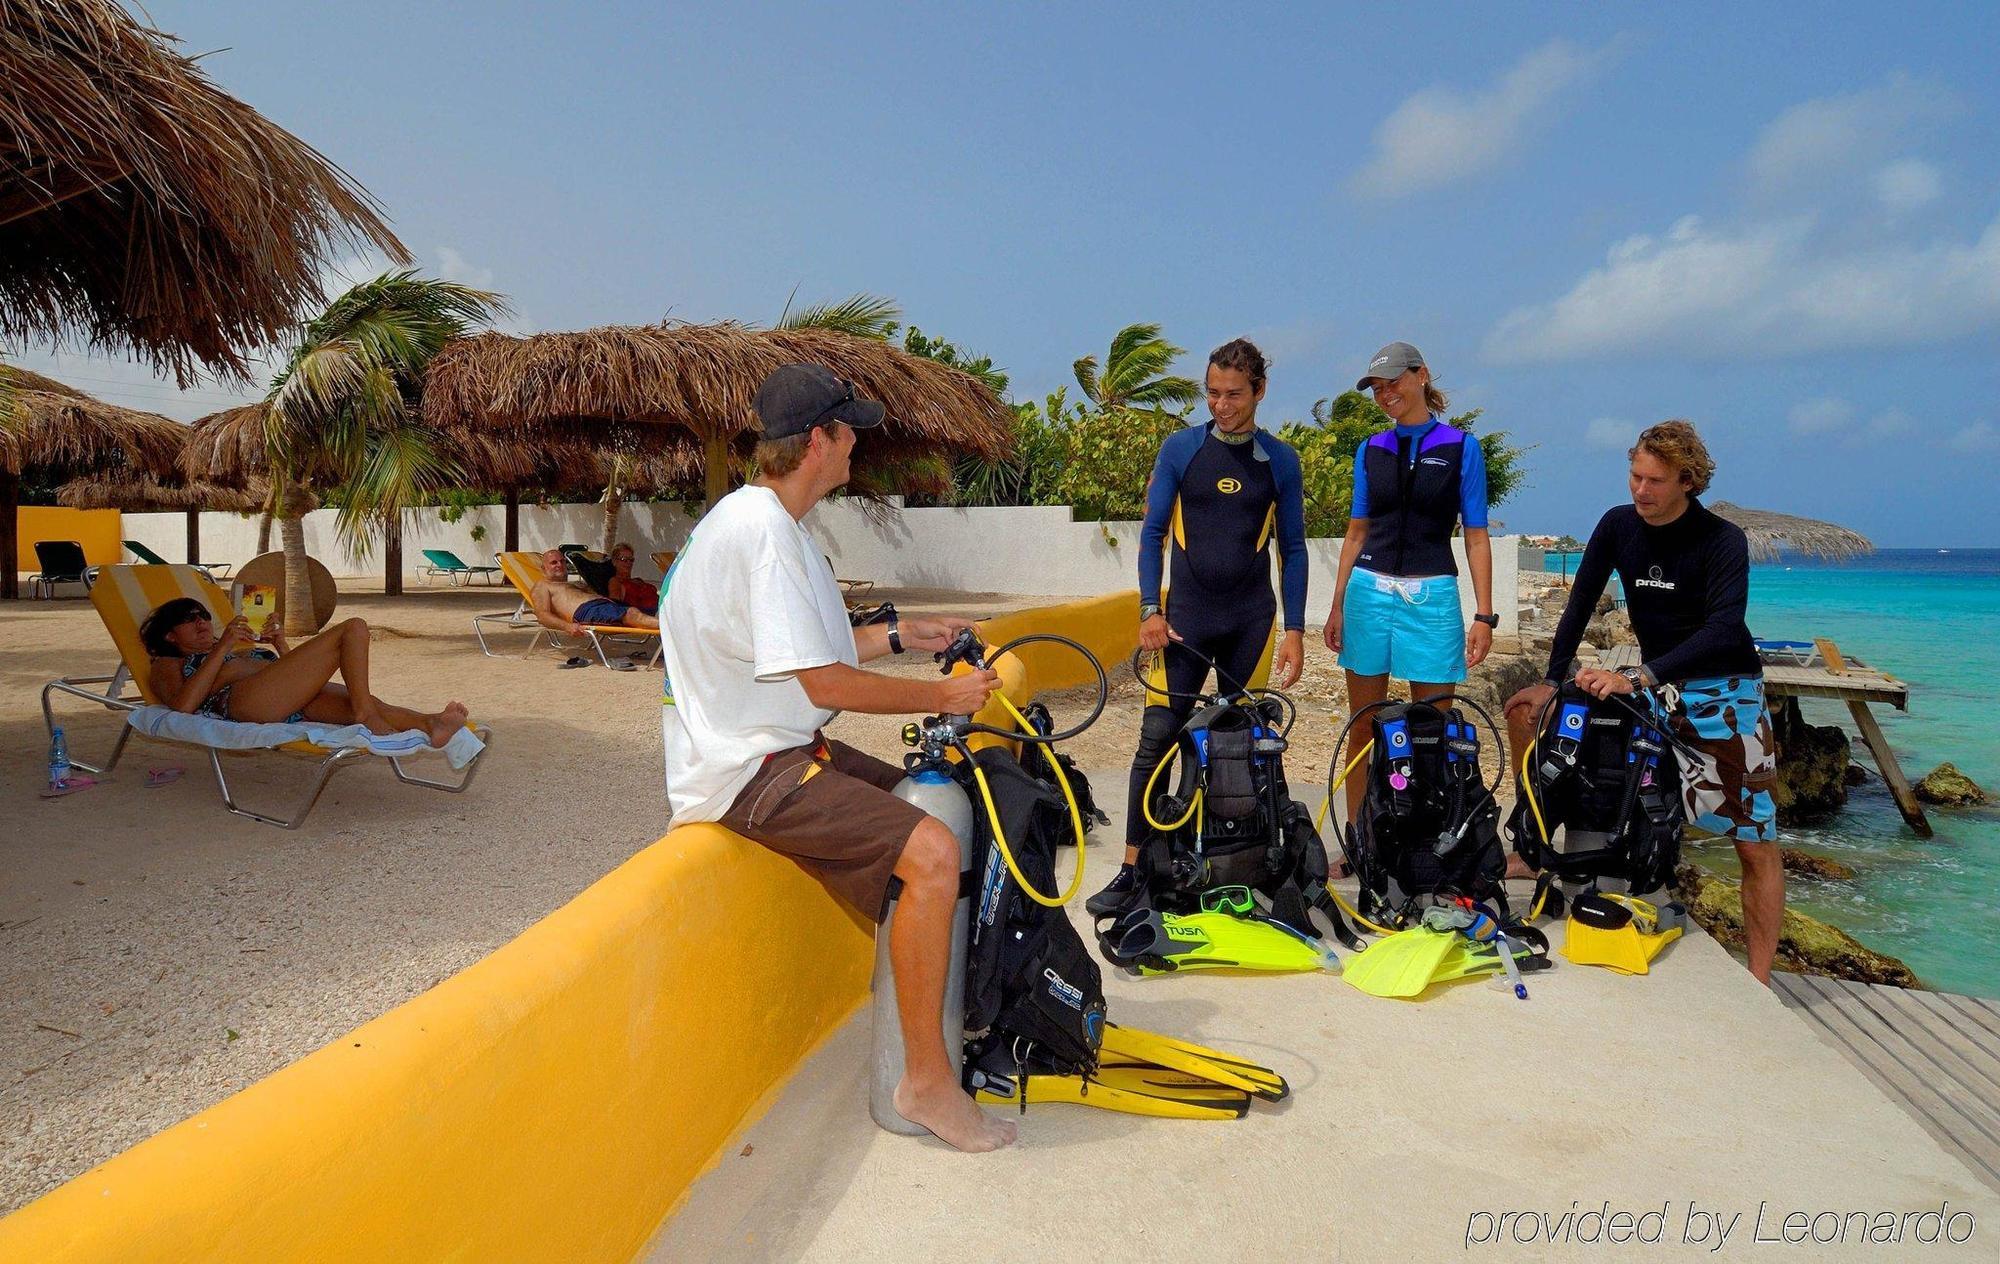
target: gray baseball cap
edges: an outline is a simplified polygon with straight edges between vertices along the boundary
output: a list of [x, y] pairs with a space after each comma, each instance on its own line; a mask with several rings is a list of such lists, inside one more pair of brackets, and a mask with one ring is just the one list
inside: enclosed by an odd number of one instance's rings
[[857, 396], [853, 383], [840, 378], [822, 365], [803, 363], [782, 364], [765, 378], [752, 401], [765, 440], [777, 439], [804, 433], [816, 426], [842, 422], [860, 430], [881, 424], [886, 412], [882, 403]]
[[1397, 341], [1384, 346], [1370, 359], [1367, 369], [1358, 381], [1355, 389], [1360, 392], [1369, 389], [1369, 381], [1376, 379], [1392, 380], [1410, 369], [1425, 366], [1425, 361], [1418, 349], [1409, 343]]

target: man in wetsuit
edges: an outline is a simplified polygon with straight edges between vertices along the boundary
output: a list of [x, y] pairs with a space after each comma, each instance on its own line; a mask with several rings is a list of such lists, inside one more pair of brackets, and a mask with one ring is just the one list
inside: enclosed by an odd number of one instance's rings
[[[1253, 344], [1238, 338], [1211, 353], [1206, 373], [1206, 393], [1213, 421], [1172, 435], [1161, 447], [1149, 485], [1139, 558], [1140, 648], [1164, 654], [1164, 695], [1149, 692], [1128, 790], [1126, 855], [1116, 878], [1085, 905], [1093, 917], [1121, 910], [1145, 887], [1134, 867], [1146, 830], [1143, 800], [1147, 783], [1174, 743], [1214, 665], [1219, 669], [1218, 690], [1233, 691], [1249, 687], [1271, 642], [1279, 607], [1270, 584], [1269, 544], [1275, 534], [1282, 558], [1283, 634], [1276, 645], [1271, 682], [1281, 690], [1297, 682], [1302, 666], [1307, 567], [1300, 460], [1294, 448], [1257, 427], [1254, 414], [1266, 391], [1267, 361]], [[1171, 535], [1171, 585], [1164, 606], [1160, 592], [1163, 554]]]
[[1644, 663], [1621, 672], [1585, 667], [1574, 673], [1579, 685], [1599, 698], [1670, 684], [1680, 695], [1672, 726], [1687, 748], [1679, 754], [1683, 798], [1690, 823], [1734, 842], [1743, 868], [1742, 901], [1749, 969], [1768, 986], [1783, 913], [1784, 882], [1771, 789], [1776, 779], [1775, 747], [1759, 658], [1745, 621], [1749, 572], [1748, 545], [1743, 531], [1699, 503], [1716, 466], [1690, 422], [1673, 420], [1646, 429], [1630, 452], [1629, 484], [1633, 503], [1608, 510], [1590, 536], [1552, 645], [1546, 682], [1519, 691], [1505, 705], [1512, 749], [1523, 750], [1548, 699], [1571, 670], [1588, 621], [1614, 569], [1620, 577]]

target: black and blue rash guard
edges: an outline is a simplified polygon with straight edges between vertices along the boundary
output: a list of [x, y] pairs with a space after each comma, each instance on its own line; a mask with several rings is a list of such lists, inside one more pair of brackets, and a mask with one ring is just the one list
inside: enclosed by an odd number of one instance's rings
[[1275, 534], [1282, 559], [1281, 580], [1284, 628], [1303, 629], [1307, 574], [1302, 481], [1298, 455], [1291, 446], [1262, 430], [1253, 431], [1250, 442], [1231, 444], [1213, 436], [1213, 423], [1174, 434], [1161, 447], [1149, 486], [1139, 554], [1140, 604], [1159, 605], [1165, 545], [1171, 535], [1170, 620], [1184, 636], [1211, 611], [1242, 623], [1261, 610], [1267, 631], [1274, 604], [1269, 581], [1269, 544]]

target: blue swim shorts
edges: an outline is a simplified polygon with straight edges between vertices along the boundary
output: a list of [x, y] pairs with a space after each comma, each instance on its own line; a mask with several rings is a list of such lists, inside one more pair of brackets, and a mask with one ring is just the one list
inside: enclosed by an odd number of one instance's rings
[[1690, 824], [1702, 830], [1741, 843], [1777, 842], [1776, 808], [1771, 791], [1777, 776], [1775, 741], [1762, 675], [1692, 679], [1679, 684], [1680, 706], [1673, 720], [1677, 734], [1699, 753], [1693, 757], [1683, 751], [1679, 756], [1683, 796]]
[[630, 606], [607, 598], [594, 598], [578, 606], [573, 617], [575, 622], [585, 625], [620, 625]]
[[1350, 575], [1343, 605], [1342, 649], [1338, 660], [1345, 669], [1364, 676], [1388, 675], [1398, 679], [1428, 683], [1453, 684], [1466, 681], [1465, 631], [1456, 576], [1449, 575], [1409, 579], [1394, 578], [1356, 567]]

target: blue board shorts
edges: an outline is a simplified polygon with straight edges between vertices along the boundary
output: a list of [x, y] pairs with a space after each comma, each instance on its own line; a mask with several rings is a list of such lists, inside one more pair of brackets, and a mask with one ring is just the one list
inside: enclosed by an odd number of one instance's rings
[[579, 606], [572, 617], [575, 622], [584, 625], [620, 625], [631, 607], [607, 598], [593, 598]]
[[1465, 653], [1465, 632], [1456, 576], [1449, 575], [1407, 579], [1384, 576], [1357, 566], [1350, 575], [1343, 604], [1342, 648], [1338, 661], [1347, 670], [1366, 677], [1386, 675], [1408, 681], [1445, 684], [1464, 683], [1468, 675]]
[[1680, 705], [1674, 716], [1675, 732], [1699, 753], [1691, 758], [1685, 751], [1679, 755], [1683, 796], [1689, 821], [1695, 827], [1738, 843], [1777, 842], [1776, 810], [1771, 790], [1777, 775], [1775, 740], [1762, 675], [1692, 679], [1679, 684]]

